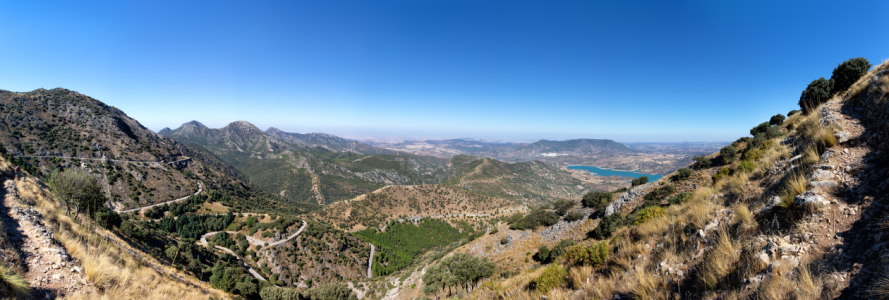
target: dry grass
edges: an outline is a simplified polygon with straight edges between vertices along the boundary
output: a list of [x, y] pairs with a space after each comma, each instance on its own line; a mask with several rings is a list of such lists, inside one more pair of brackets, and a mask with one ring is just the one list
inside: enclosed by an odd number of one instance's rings
[[19, 275], [14, 273], [5, 266], [0, 264], [0, 295], [4, 296], [8, 296], [12, 298], [25, 298], [30, 292], [30, 287], [27, 281]]
[[665, 281], [665, 277], [658, 276], [658, 274], [648, 272], [645, 268], [640, 267], [635, 269], [634, 276], [636, 281], [632, 289], [633, 294], [636, 299], [669, 299], [669, 289]]
[[726, 228], [723, 227], [717, 232], [718, 236], [716, 240], [716, 244], [707, 253], [704, 261], [700, 270], [700, 282], [705, 289], [711, 290], [717, 288], [723, 282], [723, 278], [731, 272], [735, 264], [739, 258], [739, 253], [737, 241], [733, 241]]
[[576, 266], [569, 269], [568, 274], [568, 281], [571, 287], [575, 289], [581, 289], [586, 282], [586, 281], [593, 272], [594, 268], [590, 266]]
[[784, 188], [780, 195], [782, 201], [779, 205], [785, 208], [790, 209], [794, 208], [794, 198], [799, 195], [805, 192], [808, 187], [808, 180], [803, 172], [796, 172], [789, 177], [785, 182]]
[[[72, 295], [71, 299], [204, 299], [211, 297], [218, 299], [225, 298], [226, 294], [190, 278], [185, 282], [180, 282], [168, 274], [176, 272], [165, 268], [162, 274], [145, 264], [143, 260], [120, 249], [118, 245], [108, 242], [103, 236], [117, 237], [113, 233], [101, 228], [79, 224], [63, 213], [62, 209], [47, 190], [37, 181], [30, 177], [17, 182], [21, 198], [37, 203], [37, 209], [46, 217], [47, 225], [54, 227], [55, 236], [69, 252], [72, 256], [80, 261], [89, 282], [96, 287], [97, 293]], [[161, 265], [155, 261], [155, 265]]]

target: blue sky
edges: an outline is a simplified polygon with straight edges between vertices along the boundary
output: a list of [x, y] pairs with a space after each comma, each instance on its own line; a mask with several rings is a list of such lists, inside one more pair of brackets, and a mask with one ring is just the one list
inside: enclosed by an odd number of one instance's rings
[[750, 128], [774, 115], [795, 109], [801, 91], [813, 78], [828, 77], [835, 65], [851, 57], [864, 57], [876, 64], [889, 57], [889, 35], [883, 14], [889, 9], [888, 1], [311, 1], [115, 1], [82, 3], [78, 1], [0, 1], [0, 89], [16, 91], [61, 87], [84, 93], [119, 108], [154, 131], [196, 119], [211, 127], [221, 127], [234, 120], [248, 120], [263, 129], [272, 126], [293, 132], [324, 132], [346, 136], [433, 138], [473, 137], [492, 140], [531, 141], [539, 139], [608, 138], [623, 142], [730, 141], [747, 134]]

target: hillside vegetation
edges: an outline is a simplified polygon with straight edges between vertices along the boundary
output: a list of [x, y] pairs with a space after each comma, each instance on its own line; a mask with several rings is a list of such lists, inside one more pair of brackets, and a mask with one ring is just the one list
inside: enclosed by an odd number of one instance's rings
[[512, 209], [522, 209], [521, 204], [513, 200], [482, 195], [458, 188], [445, 185], [419, 185], [415, 186], [388, 186], [379, 190], [359, 196], [353, 199], [332, 204], [311, 214], [310, 218], [332, 224], [344, 230], [353, 231], [369, 228], [380, 228], [390, 221], [400, 219], [429, 217], [444, 218], [461, 218], [467, 216], [486, 214], [492, 214]]
[[418, 184], [439, 182], [446, 174], [443, 167], [447, 160], [413, 155], [397, 155], [392, 152], [325, 134], [301, 134], [287, 133], [273, 128], [265, 132], [244, 121], [234, 122], [221, 129], [211, 129], [193, 120], [174, 130], [164, 129], [159, 133], [185, 143], [193, 143], [201, 145], [247, 176], [251, 181], [267, 191], [295, 201], [309, 201], [324, 205], [376, 190], [387, 184]]
[[569, 173], [538, 161], [510, 163], [505, 163], [494, 159], [468, 156], [464, 155], [456, 155], [451, 160], [455, 175], [441, 183], [463, 188], [480, 194], [516, 200], [523, 203], [533, 203], [538, 204], [549, 203], [558, 199], [579, 199], [581, 195], [592, 188], [588, 184], [572, 177]]

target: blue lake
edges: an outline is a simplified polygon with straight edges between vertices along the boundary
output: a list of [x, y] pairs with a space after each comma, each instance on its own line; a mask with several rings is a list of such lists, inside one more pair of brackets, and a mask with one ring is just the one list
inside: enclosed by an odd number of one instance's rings
[[568, 166], [568, 169], [580, 170], [584, 170], [601, 176], [616, 176], [638, 178], [642, 176], [647, 176], [650, 182], [655, 181], [663, 177], [663, 175], [638, 173], [629, 171], [624, 171], [605, 169], [600, 168], [591, 166], [586, 166], [576, 165], [574, 166]]

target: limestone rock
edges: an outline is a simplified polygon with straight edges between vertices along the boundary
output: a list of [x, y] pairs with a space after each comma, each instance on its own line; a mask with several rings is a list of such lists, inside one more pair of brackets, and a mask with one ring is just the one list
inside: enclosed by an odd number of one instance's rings
[[828, 203], [823, 196], [820, 195], [815, 192], [810, 190], [802, 194], [798, 195], [794, 198], [794, 204], [799, 205], [824, 205]]
[[837, 181], [831, 180], [823, 180], [821, 181], [814, 181], [810, 182], [810, 185], [814, 187], [818, 187], [828, 189], [838, 188], [839, 184]]
[[830, 171], [821, 169], [817, 169], [812, 175], [810, 180], [815, 181], [827, 180], [834, 179], [834, 174]]
[[840, 131], [835, 134], [837, 139], [838, 143], [844, 143], [850, 140], [851, 138], [850, 133], [846, 131]]
[[774, 208], [774, 207], [778, 205], [783, 201], [782, 198], [778, 196], [775, 196], [771, 198], [771, 200], [766, 205], [760, 212], [761, 213], [767, 212]]

